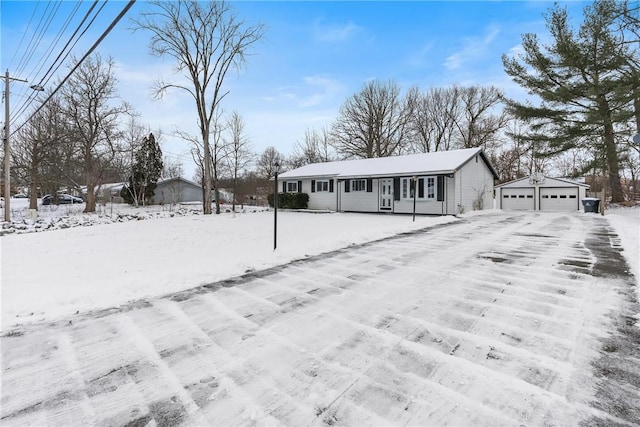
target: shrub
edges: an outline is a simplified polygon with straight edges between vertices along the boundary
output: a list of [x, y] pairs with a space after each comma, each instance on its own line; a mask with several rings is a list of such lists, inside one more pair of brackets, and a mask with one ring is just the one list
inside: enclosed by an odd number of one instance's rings
[[[309, 195], [306, 193], [278, 193], [278, 207], [285, 209], [305, 209], [308, 207]], [[270, 207], [274, 207], [274, 194], [272, 193], [268, 195], [268, 202]]]

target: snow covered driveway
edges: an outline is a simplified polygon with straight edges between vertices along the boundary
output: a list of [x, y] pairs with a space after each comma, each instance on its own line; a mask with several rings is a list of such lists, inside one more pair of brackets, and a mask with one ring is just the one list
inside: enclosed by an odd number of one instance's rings
[[159, 298], [48, 323], [25, 326], [2, 336], [2, 405], [0, 421], [3, 425], [336, 425], [513, 425], [640, 424], [640, 331], [633, 324], [638, 311], [633, 279], [621, 255], [617, 238], [599, 215], [506, 213], [480, 216], [344, 250]]

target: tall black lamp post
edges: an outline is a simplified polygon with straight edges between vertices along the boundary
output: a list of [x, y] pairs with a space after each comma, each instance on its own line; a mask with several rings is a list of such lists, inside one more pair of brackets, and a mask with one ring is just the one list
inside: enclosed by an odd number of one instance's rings
[[274, 193], [274, 245], [273, 247], [275, 252], [277, 245], [277, 221], [278, 199], [278, 176], [280, 165], [277, 161], [274, 165], [275, 170]]
[[412, 177], [413, 183], [413, 222], [415, 222], [416, 208], [416, 202], [417, 182], [417, 177], [415, 176]]

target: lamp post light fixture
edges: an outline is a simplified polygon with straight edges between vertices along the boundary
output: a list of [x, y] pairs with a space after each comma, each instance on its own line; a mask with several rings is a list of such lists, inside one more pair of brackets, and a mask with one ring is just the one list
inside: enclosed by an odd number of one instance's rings
[[412, 178], [413, 186], [413, 222], [415, 222], [416, 208], [416, 203], [417, 183], [417, 176], [413, 176]]
[[278, 175], [280, 167], [280, 164], [276, 161], [274, 165], [275, 178], [274, 183], [274, 243], [273, 248], [275, 252], [277, 245], [277, 220], [278, 198]]

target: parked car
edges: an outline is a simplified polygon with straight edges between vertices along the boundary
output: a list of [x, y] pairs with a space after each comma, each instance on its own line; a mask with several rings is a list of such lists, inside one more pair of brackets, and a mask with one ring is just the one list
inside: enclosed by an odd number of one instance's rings
[[27, 198], [27, 195], [19, 193], [20, 194], [16, 194], [12, 197], [15, 198], [20, 198], [22, 199]]
[[[84, 200], [82, 198], [65, 194], [59, 194], [58, 197], [57, 204], [67, 204], [84, 203]], [[42, 197], [42, 205], [48, 205], [55, 204], [55, 200], [53, 195], [46, 195]]]

